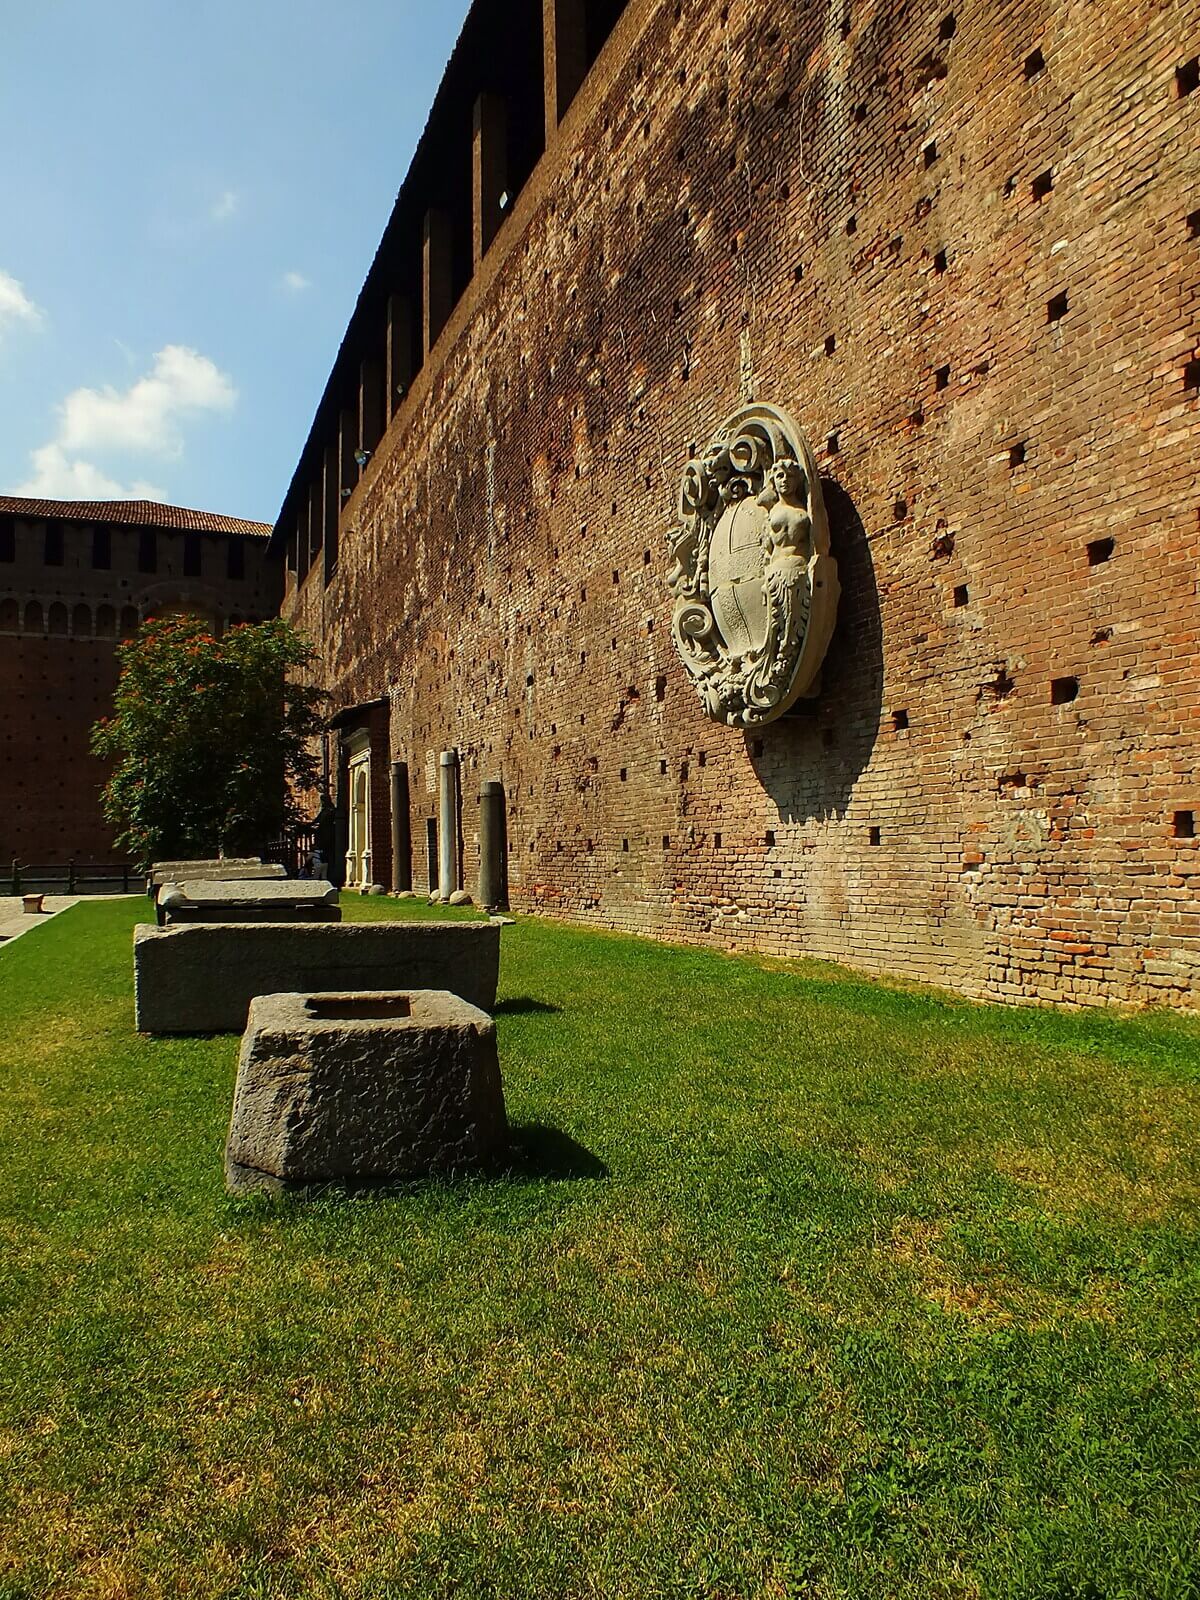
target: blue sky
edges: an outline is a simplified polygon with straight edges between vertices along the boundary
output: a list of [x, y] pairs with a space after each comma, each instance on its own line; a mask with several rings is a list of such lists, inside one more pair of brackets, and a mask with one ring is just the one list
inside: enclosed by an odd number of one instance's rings
[[467, 0], [422, 5], [399, 0], [0, 0], [0, 100], [4, 123], [0, 184], [0, 492], [75, 498], [139, 495], [273, 522], [330, 366], [467, 9]]

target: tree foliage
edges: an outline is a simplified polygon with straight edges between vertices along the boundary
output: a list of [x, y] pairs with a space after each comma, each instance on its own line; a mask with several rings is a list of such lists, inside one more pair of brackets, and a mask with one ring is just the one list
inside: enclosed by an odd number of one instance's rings
[[103, 793], [104, 814], [117, 830], [117, 843], [143, 864], [155, 859], [201, 857], [260, 850], [287, 825], [301, 820], [295, 795], [316, 786], [318, 772], [312, 742], [322, 726], [317, 709], [322, 693], [297, 680], [315, 661], [312, 646], [288, 623], [280, 619], [234, 627], [217, 639], [206, 623], [194, 617], [175, 616], [149, 621], [118, 650], [120, 673], [112, 716], [100, 720], [92, 730], [92, 750], [115, 765]]

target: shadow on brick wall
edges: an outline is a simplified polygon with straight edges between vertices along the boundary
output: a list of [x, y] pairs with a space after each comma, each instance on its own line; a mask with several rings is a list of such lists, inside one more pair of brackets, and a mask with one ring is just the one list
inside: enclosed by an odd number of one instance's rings
[[872, 556], [863, 523], [849, 494], [833, 480], [821, 479], [829, 522], [832, 552], [837, 561], [842, 590], [837, 622], [824, 665], [819, 696], [800, 703], [777, 722], [745, 737], [751, 765], [764, 790], [777, 805], [781, 821], [801, 823], [839, 816], [869, 759], [879, 733], [883, 677], [882, 624]]

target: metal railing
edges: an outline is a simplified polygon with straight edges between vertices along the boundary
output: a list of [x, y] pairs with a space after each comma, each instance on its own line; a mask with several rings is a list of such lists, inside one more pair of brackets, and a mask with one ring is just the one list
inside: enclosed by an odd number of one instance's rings
[[144, 874], [128, 863], [89, 863], [70, 860], [64, 864], [21, 863], [14, 857], [7, 879], [0, 874], [0, 893], [12, 896], [31, 893], [78, 895], [93, 893], [128, 893], [140, 891], [144, 883]]
[[282, 864], [290, 877], [297, 878], [305, 873], [315, 842], [315, 830], [310, 827], [303, 827], [283, 837], [274, 840], [265, 845], [261, 853], [264, 862]]

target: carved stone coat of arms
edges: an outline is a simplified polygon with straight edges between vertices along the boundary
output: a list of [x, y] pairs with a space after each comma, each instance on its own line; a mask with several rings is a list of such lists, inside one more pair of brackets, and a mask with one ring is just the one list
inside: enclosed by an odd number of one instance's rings
[[750, 404], [728, 417], [698, 458], [688, 462], [681, 481], [678, 514], [682, 524], [668, 535], [670, 563], [666, 581], [674, 600], [672, 632], [681, 660], [710, 717], [734, 727], [753, 728], [777, 719], [800, 697], [813, 693], [833, 628], [840, 590], [816, 465], [804, 435], [786, 411], [767, 404]]

